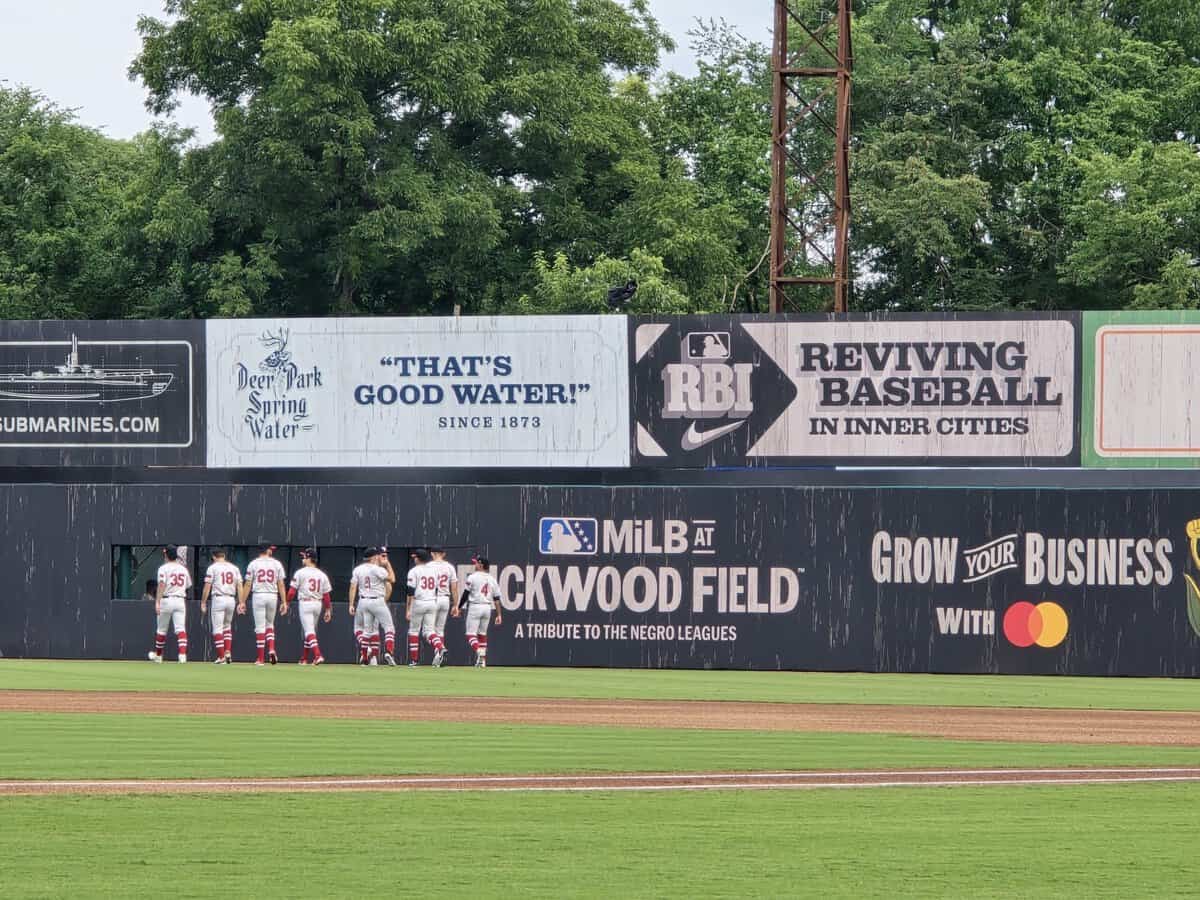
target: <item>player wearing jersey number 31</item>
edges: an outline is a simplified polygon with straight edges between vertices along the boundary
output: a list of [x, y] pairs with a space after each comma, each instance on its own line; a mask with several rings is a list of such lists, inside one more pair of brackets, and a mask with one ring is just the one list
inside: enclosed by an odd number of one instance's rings
[[310, 654], [313, 666], [324, 662], [316, 636], [318, 616], [327, 623], [331, 621], [331, 584], [329, 578], [317, 565], [317, 551], [311, 547], [300, 551], [302, 566], [293, 576], [287, 596], [290, 601], [298, 598], [300, 619], [304, 644], [299, 665], [307, 665]]

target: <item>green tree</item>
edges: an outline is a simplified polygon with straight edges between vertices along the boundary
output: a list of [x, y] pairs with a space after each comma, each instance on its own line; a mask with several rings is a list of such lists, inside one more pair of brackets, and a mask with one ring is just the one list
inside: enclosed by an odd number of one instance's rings
[[238, 256], [220, 270], [239, 280], [238, 266], [254, 266], [270, 287], [256, 307], [283, 313], [428, 311], [459, 303], [469, 309], [494, 299], [528, 274], [537, 250], [564, 248], [573, 260], [588, 261], [609, 249], [608, 219], [628, 188], [619, 164], [637, 129], [612, 87], [620, 73], [649, 75], [666, 40], [641, 0], [624, 5], [613, 0], [252, 0], [168, 0], [171, 22], [142, 18], [143, 50], [130, 69], [150, 90], [152, 110], [167, 111], [180, 90], [204, 95], [213, 105], [221, 140], [202, 154], [217, 243]]

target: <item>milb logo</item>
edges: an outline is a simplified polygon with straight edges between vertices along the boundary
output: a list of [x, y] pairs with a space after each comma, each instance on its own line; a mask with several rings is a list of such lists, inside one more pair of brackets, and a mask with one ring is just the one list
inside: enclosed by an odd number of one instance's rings
[[556, 517], [542, 517], [539, 523], [539, 551], [545, 555], [596, 555], [598, 527], [596, 518]]

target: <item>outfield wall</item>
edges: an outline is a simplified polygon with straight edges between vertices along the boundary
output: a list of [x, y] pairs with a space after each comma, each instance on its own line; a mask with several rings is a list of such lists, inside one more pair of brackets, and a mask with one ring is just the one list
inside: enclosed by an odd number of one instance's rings
[[[476, 548], [491, 556], [505, 594], [504, 624], [491, 635], [495, 664], [532, 665], [1194, 676], [1200, 673], [1200, 598], [1188, 584], [1198, 576], [1187, 523], [1200, 516], [1200, 490], [941, 489], [737, 486], [617, 487], [302, 485], [7, 484], [0, 487], [0, 513], [9, 524], [9, 539], [0, 546], [0, 567], [9, 577], [0, 611], [0, 649], [5, 656], [142, 657], [151, 640], [152, 610], [138, 600], [112, 600], [114, 547], [174, 542], [362, 547], [384, 539], [392, 548], [437, 543]], [[350, 626], [343, 604], [319, 636], [327, 656], [338, 662], [351, 658]], [[299, 629], [293, 618], [278, 627], [283, 658], [298, 658]], [[240, 616], [235, 627], [239, 658], [251, 657], [250, 619]], [[452, 622], [449, 636], [456, 660], [466, 661], [459, 623]], [[204, 631], [194, 601], [188, 615], [192, 639]], [[335, 600], [344, 601], [346, 584], [335, 583]]]

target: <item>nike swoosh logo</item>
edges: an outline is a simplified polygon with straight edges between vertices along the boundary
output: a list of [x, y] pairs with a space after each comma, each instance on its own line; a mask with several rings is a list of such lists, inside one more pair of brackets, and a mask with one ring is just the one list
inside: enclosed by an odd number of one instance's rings
[[745, 419], [714, 428], [703, 433], [698, 430], [696, 424], [692, 423], [681, 439], [682, 450], [689, 451], [697, 449], [743, 426]]

